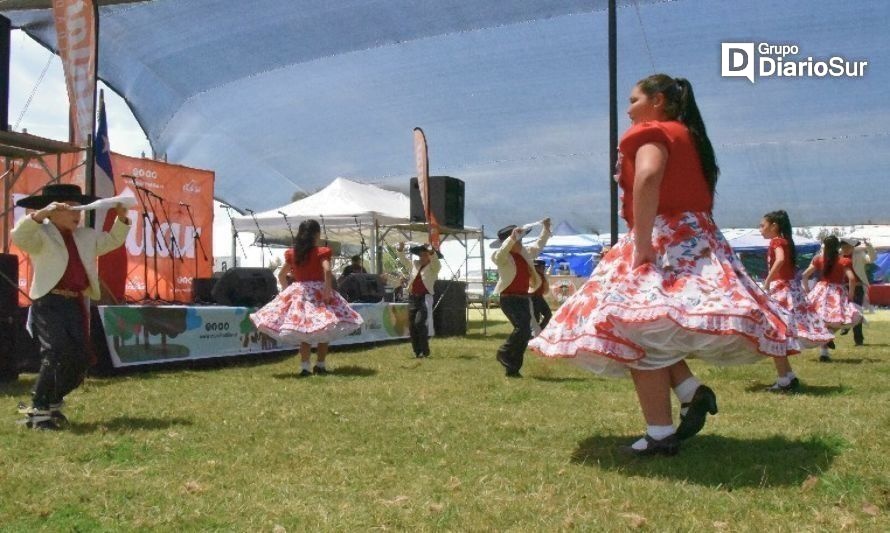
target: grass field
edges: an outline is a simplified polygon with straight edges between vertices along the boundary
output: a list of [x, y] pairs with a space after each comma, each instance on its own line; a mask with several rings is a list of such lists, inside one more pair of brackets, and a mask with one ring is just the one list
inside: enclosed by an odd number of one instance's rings
[[630, 381], [601, 379], [562, 362], [549, 362], [527, 355], [523, 380], [507, 380], [493, 355], [509, 328], [499, 313], [484, 337], [477, 321], [467, 338], [432, 339], [433, 358], [413, 360], [408, 343], [335, 351], [330, 358], [331, 376], [297, 379], [297, 358], [263, 358], [201, 369], [157, 370], [89, 381], [68, 397], [69, 431], [33, 432], [16, 425], [15, 402], [27, 399], [34, 374], [0, 386], [0, 397], [8, 415], [0, 419], [0, 531], [135, 531], [478, 530], [699, 531], [890, 531], [890, 311], [869, 315], [865, 347], [853, 348], [851, 335], [840, 337], [834, 363], [818, 363], [812, 350], [792, 361], [805, 386], [798, 395], [780, 396], [760, 392], [775, 379], [771, 362], [725, 369], [692, 363], [699, 376], [717, 391], [721, 412], [673, 458], [637, 459], [622, 457], [614, 449], [637, 438], [644, 428]]

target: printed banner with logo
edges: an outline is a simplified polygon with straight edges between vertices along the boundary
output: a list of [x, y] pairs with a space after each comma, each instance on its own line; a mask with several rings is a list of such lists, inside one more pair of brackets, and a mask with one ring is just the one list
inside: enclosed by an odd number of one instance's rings
[[71, 141], [81, 147], [87, 146], [88, 139], [94, 133], [96, 85], [97, 27], [98, 16], [97, 7], [93, 0], [53, 0], [52, 4], [59, 52], [62, 63], [70, 105]]
[[[249, 318], [253, 308], [212, 306], [98, 306], [112, 363], [116, 367], [230, 356], [285, 350], [297, 351], [300, 345], [280, 343], [255, 329]], [[363, 327], [352, 334], [331, 343], [333, 345], [344, 345], [407, 338], [409, 334], [408, 304], [379, 303], [373, 304], [350, 304], [364, 319]]]
[[[134, 158], [112, 153], [111, 160], [115, 176], [115, 188], [119, 193], [137, 196], [142, 201], [129, 215], [132, 226], [125, 245], [127, 252], [127, 275], [126, 298], [130, 303], [149, 299], [184, 303], [192, 301], [192, 280], [196, 277], [210, 277], [212, 270], [212, 237], [214, 173], [147, 159]], [[11, 206], [20, 199], [38, 192], [62, 169], [74, 168], [82, 158], [82, 153], [63, 155], [59, 159], [45, 158], [46, 162], [31, 160], [23, 170], [20, 161], [12, 161], [14, 172], [10, 175], [17, 175], [9, 202], [4, 197], [2, 205]], [[11, 244], [8, 251], [19, 256], [19, 288], [26, 294], [30, 288], [31, 268], [29, 257]], [[25, 209], [15, 208], [5, 212], [8, 231], [27, 213]], [[75, 183], [83, 187], [83, 165], [74, 172], [66, 174], [60, 181], [64, 183]], [[26, 307], [31, 302], [20, 294], [19, 304]]]

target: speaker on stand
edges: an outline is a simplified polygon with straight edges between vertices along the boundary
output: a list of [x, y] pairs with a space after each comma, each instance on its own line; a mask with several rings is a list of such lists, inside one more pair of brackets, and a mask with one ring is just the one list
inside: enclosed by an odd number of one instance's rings
[[[441, 225], [451, 228], [463, 229], [464, 225], [464, 182], [456, 178], [448, 176], [429, 176], [429, 194], [430, 210], [432, 214]], [[421, 199], [417, 178], [410, 178], [410, 221], [415, 222], [427, 222]]]

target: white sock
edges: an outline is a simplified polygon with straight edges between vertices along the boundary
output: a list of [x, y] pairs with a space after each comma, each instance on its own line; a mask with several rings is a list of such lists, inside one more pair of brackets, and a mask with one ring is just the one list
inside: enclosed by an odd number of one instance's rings
[[[654, 440], [661, 440], [675, 433], [675, 429], [673, 425], [655, 426], [657, 425], [647, 425], [646, 433]], [[632, 448], [639, 450], [644, 450], [647, 448], [648, 444], [644, 437], [632, 444]]]
[[310, 371], [311, 367], [311, 365], [309, 361], [301, 361], [301, 370]]
[[787, 374], [789, 375], [782, 376], [777, 378], [777, 384], [782, 387], [786, 387], [790, 385], [793, 374]]
[[316, 364], [317, 367], [323, 369], [325, 369], [326, 368], [325, 363], [325, 361], [317, 361]]
[[[691, 376], [673, 388], [675, 394], [681, 403], [686, 403], [691, 401], [695, 392], [702, 383], [695, 377]], [[681, 406], [680, 414], [685, 415], [689, 408], [682, 408]]]
[[821, 356], [827, 356], [829, 355], [829, 351], [827, 347], [823, 345], [821, 348], [820, 355]]

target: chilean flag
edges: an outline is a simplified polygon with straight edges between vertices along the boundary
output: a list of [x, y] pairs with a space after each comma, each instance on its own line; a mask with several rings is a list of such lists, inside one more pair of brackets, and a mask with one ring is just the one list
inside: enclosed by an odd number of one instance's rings
[[[115, 196], [115, 188], [111, 160], [111, 154], [108, 138], [108, 130], [104, 99], [104, 92], [100, 92], [99, 100], [98, 123], [94, 146], [95, 154], [94, 187], [95, 195], [102, 198]], [[128, 260], [126, 246], [122, 246], [104, 255], [99, 258], [99, 275], [102, 286], [103, 298], [106, 294], [116, 303], [124, 303]], [[116, 218], [115, 210], [97, 210], [95, 216], [95, 225], [105, 231], [109, 231], [113, 225]]]

